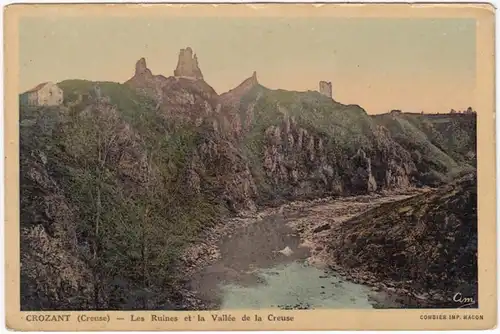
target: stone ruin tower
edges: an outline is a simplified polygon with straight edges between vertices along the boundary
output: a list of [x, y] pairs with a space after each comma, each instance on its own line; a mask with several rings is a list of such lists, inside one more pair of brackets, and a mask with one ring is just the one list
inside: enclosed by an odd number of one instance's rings
[[332, 98], [332, 86], [331, 82], [321, 81], [319, 83], [319, 92], [324, 95], [329, 97]]
[[193, 53], [192, 48], [188, 47], [185, 49], [181, 49], [179, 55], [177, 67], [174, 71], [174, 76], [179, 77], [186, 77], [196, 79], [204, 79], [201, 71], [199, 68], [197, 56]]

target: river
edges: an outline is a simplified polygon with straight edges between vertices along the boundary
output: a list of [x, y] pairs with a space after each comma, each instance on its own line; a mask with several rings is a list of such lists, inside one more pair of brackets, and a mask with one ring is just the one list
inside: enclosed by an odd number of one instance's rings
[[[220, 240], [218, 246], [220, 253], [218, 260], [205, 267], [193, 276], [190, 285], [192, 290], [203, 300], [217, 309], [257, 309], [268, 308], [291, 309], [345, 308], [365, 309], [378, 307], [377, 301], [384, 300], [384, 296], [367, 286], [347, 281], [343, 276], [318, 262], [311, 263], [311, 247], [303, 242], [297, 232], [289, 223], [293, 217], [274, 212], [274, 213], [252, 223], [237, 227], [233, 232]], [[353, 215], [345, 215], [346, 208], [358, 214], [376, 203], [368, 201], [362, 202], [356, 201], [351, 202], [334, 202], [328, 212], [342, 212], [346, 220]], [[385, 202], [390, 200], [380, 200]]]

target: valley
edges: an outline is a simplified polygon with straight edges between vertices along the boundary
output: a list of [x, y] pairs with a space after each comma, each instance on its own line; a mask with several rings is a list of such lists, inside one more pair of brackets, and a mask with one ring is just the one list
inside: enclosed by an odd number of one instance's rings
[[126, 83], [98, 82], [75, 79], [57, 83], [65, 98], [61, 105], [39, 106], [20, 104], [21, 272], [21, 305], [23, 310], [142, 310], [236, 308], [436, 307], [453, 305], [450, 294], [454, 288], [477, 294], [476, 113], [414, 114], [394, 111], [374, 116], [357, 105], [346, 105], [334, 100], [323, 82], [321, 91], [300, 92], [268, 89], [260, 83], [256, 72], [226, 93], [218, 94], [202, 77], [201, 62], [190, 48], [181, 49], [173, 77], [152, 73], [144, 58], [139, 59]]

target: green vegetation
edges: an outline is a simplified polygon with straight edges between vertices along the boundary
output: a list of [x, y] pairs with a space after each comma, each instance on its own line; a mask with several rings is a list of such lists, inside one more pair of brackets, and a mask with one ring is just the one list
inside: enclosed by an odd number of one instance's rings
[[476, 167], [476, 113], [470, 114], [452, 114], [432, 115], [428, 116], [411, 114], [403, 114], [402, 116], [415, 127], [424, 133], [429, 141], [456, 161], [463, 164], [469, 164]]
[[339, 146], [348, 147], [354, 151], [355, 147], [348, 146], [357, 145], [371, 146], [373, 127], [371, 119], [361, 107], [353, 105], [343, 105], [328, 98], [317, 92], [297, 92], [281, 90], [269, 90], [259, 85], [248, 95], [243, 99], [243, 105], [255, 99], [260, 94], [260, 98], [254, 109], [255, 113], [252, 128], [252, 133], [261, 133], [267, 127], [280, 124], [283, 119], [283, 111], [290, 117], [294, 117], [298, 125], [312, 131], [334, 137]]
[[[332, 160], [337, 161], [354, 156], [360, 147], [370, 151], [374, 146], [374, 125], [371, 119], [361, 107], [353, 105], [346, 106], [336, 102], [317, 92], [299, 92], [280, 90], [270, 90], [262, 86], [257, 86], [249, 93], [243, 97], [241, 110], [247, 110], [249, 105], [257, 101], [253, 109], [252, 121], [243, 141], [242, 148], [248, 158], [257, 187], [264, 199], [272, 199], [278, 194], [290, 191], [290, 186], [282, 183], [278, 184], [266, 177], [262, 166], [264, 150], [267, 144], [265, 131], [272, 126], [278, 127], [282, 126], [285, 119], [294, 120], [295, 126], [307, 130], [309, 134], [322, 139], [326, 155]], [[242, 114], [241, 119], [244, 124], [246, 115]]]
[[66, 105], [77, 102], [80, 97], [86, 102], [90, 98], [95, 98], [96, 93], [93, 88], [96, 86], [100, 87], [101, 95], [110, 98], [110, 103], [115, 104], [122, 114], [126, 117], [133, 117], [137, 113], [142, 114], [145, 109], [152, 110], [153, 101], [146, 96], [138, 93], [129, 86], [112, 82], [96, 82], [84, 80], [66, 80], [57, 84], [64, 91], [64, 104]]
[[475, 165], [475, 154], [476, 150], [475, 143], [476, 134], [475, 127], [475, 116], [461, 115], [427, 115], [402, 113], [397, 115], [391, 114], [378, 115], [374, 117], [375, 121], [388, 129], [392, 138], [404, 148], [412, 153], [412, 157], [421, 175], [423, 182], [436, 185], [440, 182], [448, 182], [462, 174], [472, 171]]
[[[195, 129], [185, 128], [176, 132], [168, 130], [168, 123], [153, 111], [148, 99], [136, 94], [126, 87], [115, 83], [101, 83], [103, 96], [109, 96], [111, 101], [81, 101], [66, 108], [21, 109], [21, 196], [23, 200], [21, 218], [22, 229], [30, 230], [36, 222], [34, 208], [42, 208], [50, 197], [63, 197], [63, 204], [70, 208], [71, 216], [48, 219], [47, 228], [57, 231], [58, 237], [66, 241], [92, 274], [93, 295], [82, 295], [79, 302], [46, 303], [43, 308], [80, 308], [83, 304], [92, 309], [153, 308], [171, 303], [179, 276], [175, 269], [178, 258], [185, 246], [198, 238], [202, 229], [212, 224], [224, 213], [223, 207], [212, 193], [188, 193], [186, 189], [184, 177], [199, 134]], [[62, 88], [69, 93], [69, 103], [79, 101], [77, 95], [91, 95], [93, 83], [74, 80], [61, 83]], [[34, 171], [41, 168], [50, 181], [45, 184], [33, 176]], [[37, 283], [39, 289], [47, 290], [42, 276]], [[49, 252], [58, 253], [64, 249], [53, 248]], [[40, 162], [35, 153], [43, 156], [45, 161]], [[61, 264], [53, 263], [57, 270], [68, 269], [56, 267]], [[25, 270], [29, 270], [31, 263], [26, 263]]]

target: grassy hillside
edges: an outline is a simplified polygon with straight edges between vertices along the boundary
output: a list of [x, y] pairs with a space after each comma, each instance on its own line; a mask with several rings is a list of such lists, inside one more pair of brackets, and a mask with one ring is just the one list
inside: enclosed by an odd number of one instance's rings
[[[109, 96], [109, 101], [91, 96], [93, 83], [79, 80], [61, 82], [68, 107], [37, 108], [21, 109], [20, 135], [21, 139], [21, 214], [23, 298], [22, 309], [108, 309], [174, 307], [176, 282], [180, 278], [175, 269], [178, 257], [185, 245], [197, 239], [200, 231], [209, 226], [224, 212], [219, 200], [209, 192], [189, 193], [185, 185], [185, 176], [193, 150], [200, 135], [195, 128], [185, 128], [181, 131], [171, 132], [165, 120], [156, 114], [147, 98], [137, 95], [126, 86], [114, 83], [100, 83], [103, 96]], [[92, 98], [79, 100], [77, 94], [88, 95]]]
[[[290, 117], [294, 117], [299, 125], [317, 132], [334, 137], [339, 146], [347, 146], [356, 144], [369, 146], [372, 142], [374, 125], [371, 119], [361, 107], [354, 105], [342, 105], [317, 92], [299, 92], [280, 90], [270, 90], [262, 86], [258, 86], [243, 99], [243, 106], [260, 97], [254, 108], [254, 114], [252, 126], [252, 133], [261, 133], [263, 128], [267, 128], [271, 125], [277, 125], [283, 120], [284, 112]], [[353, 146], [352, 151], [356, 150]]]
[[467, 117], [448, 115], [439, 116], [435, 115], [403, 114], [387, 114], [374, 116], [375, 121], [389, 130], [391, 137], [403, 147], [412, 154], [412, 158], [418, 169], [421, 176], [419, 181], [432, 185], [436, 185], [443, 181], [448, 182], [462, 174], [474, 170], [476, 155], [475, 140], [476, 136], [475, 127], [475, 120]]
[[445, 114], [429, 115], [407, 114], [402, 114], [403, 117], [425, 134], [430, 142], [458, 162], [469, 164], [476, 167], [476, 114]]
[[113, 82], [96, 82], [85, 80], [65, 80], [57, 84], [63, 90], [64, 96], [64, 104], [66, 105], [77, 102], [79, 98], [83, 98], [83, 102], [88, 102], [89, 99], [95, 98], [96, 95], [94, 87], [98, 86], [101, 92], [101, 96], [110, 98], [110, 103], [115, 104], [123, 116], [128, 117], [133, 117], [135, 113], [142, 114], [146, 109], [151, 110], [154, 104], [152, 100], [144, 95], [139, 94], [133, 89], [126, 85]]

